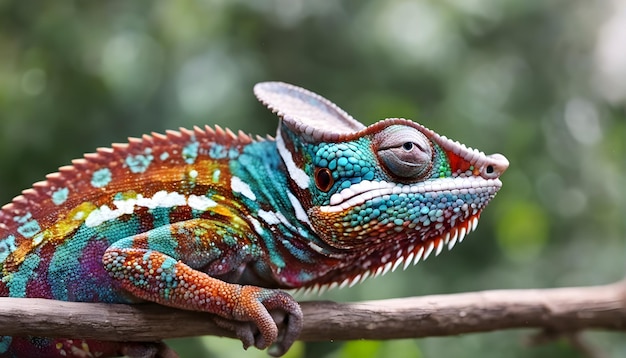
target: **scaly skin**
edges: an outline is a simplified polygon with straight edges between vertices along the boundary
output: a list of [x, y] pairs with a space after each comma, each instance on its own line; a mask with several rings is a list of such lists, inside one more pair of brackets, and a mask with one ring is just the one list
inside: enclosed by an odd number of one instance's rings
[[[209, 127], [147, 136], [89, 154], [35, 185], [0, 210], [0, 297], [33, 297], [86, 302], [135, 303], [150, 301], [173, 307], [215, 313], [217, 323], [235, 331], [246, 347], [253, 345], [262, 349], [274, 343], [270, 354], [283, 355], [302, 330], [302, 314], [294, 298], [276, 288], [324, 288], [355, 283], [371, 275], [378, 275], [403, 264], [407, 266], [442, 250], [444, 244], [451, 248], [476, 226], [480, 212], [502, 186], [498, 178], [509, 164], [501, 154], [488, 156], [439, 135], [407, 119], [386, 119], [367, 128], [321, 96], [288, 84], [271, 82], [255, 85], [256, 97], [281, 117], [276, 139], [255, 138]], [[0, 357], [31, 356], [155, 356], [163, 353], [164, 345], [30, 337], [0, 336]]]

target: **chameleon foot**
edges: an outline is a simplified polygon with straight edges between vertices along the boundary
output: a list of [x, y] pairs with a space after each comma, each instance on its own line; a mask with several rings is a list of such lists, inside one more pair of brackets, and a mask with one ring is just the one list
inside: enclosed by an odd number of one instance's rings
[[241, 298], [233, 313], [235, 320], [226, 319], [221, 317], [215, 317], [215, 323], [222, 327], [234, 331], [238, 338], [243, 342], [244, 349], [253, 346], [259, 349], [265, 349], [271, 345], [268, 354], [277, 357], [282, 356], [296, 340], [302, 328], [303, 315], [299, 305], [292, 297], [283, 291], [258, 288], [254, 286], [241, 286]]

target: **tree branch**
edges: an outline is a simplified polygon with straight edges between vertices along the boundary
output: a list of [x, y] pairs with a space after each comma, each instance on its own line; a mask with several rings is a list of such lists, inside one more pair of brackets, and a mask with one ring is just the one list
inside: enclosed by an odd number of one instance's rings
[[[442, 336], [516, 328], [541, 328], [553, 332], [573, 332], [589, 329], [617, 330], [626, 331], [626, 280], [612, 285], [550, 289], [505, 290], [430, 296], [351, 303], [340, 303], [316, 301], [301, 303], [305, 318], [301, 339], [305, 341], [413, 338], [431, 336]], [[28, 335], [54, 337], [93, 338], [115, 341], [149, 341], [167, 338], [206, 335], [234, 337], [232, 333], [218, 328], [208, 314], [173, 309], [153, 304], [129, 305], [67, 302], [41, 299], [0, 298], [0, 335]]]

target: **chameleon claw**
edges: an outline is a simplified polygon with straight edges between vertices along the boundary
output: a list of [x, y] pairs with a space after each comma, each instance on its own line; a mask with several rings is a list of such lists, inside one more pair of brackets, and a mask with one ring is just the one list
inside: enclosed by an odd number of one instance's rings
[[288, 294], [282, 291], [264, 289], [259, 292], [259, 295], [264, 297], [260, 299], [275, 328], [277, 328], [277, 335], [270, 340], [266, 338], [271, 335], [264, 334], [262, 327], [259, 326], [260, 332], [264, 341], [263, 348], [267, 348], [268, 345], [272, 344], [268, 352], [271, 355], [277, 357], [285, 354], [298, 337], [302, 329], [303, 323], [303, 315], [299, 304]]
[[299, 304], [288, 294], [280, 290], [263, 289], [253, 286], [242, 286], [241, 291], [242, 298], [238, 313], [232, 320], [218, 316], [214, 318], [215, 323], [221, 327], [233, 331], [241, 341], [244, 349], [254, 346], [259, 349], [265, 349], [269, 347], [268, 354], [277, 357], [284, 355], [298, 337], [302, 328], [302, 322], [303, 316]]
[[279, 311], [272, 311], [275, 312], [280, 312], [283, 318], [279, 321], [275, 318], [276, 322], [280, 322], [279, 325], [284, 327], [280, 331], [280, 335], [275, 343], [269, 351], [270, 355], [276, 356], [280, 356], [286, 353], [299, 336], [303, 326], [303, 315], [299, 305], [291, 296], [284, 292], [278, 290], [279, 294], [276, 297]]
[[[272, 317], [279, 327], [284, 327], [279, 332], [276, 342], [271, 345], [268, 350], [268, 354], [275, 357], [279, 357], [284, 355], [297, 338], [300, 332], [300, 328], [294, 327], [292, 320], [284, 311], [279, 311], [275, 310], [270, 312]], [[302, 319], [293, 317], [293, 319]]]
[[236, 321], [217, 316], [216, 315], [213, 319], [215, 324], [224, 329], [229, 330], [234, 332], [237, 337], [242, 343], [244, 350], [246, 350], [252, 346], [259, 348], [257, 345], [259, 341], [258, 335], [258, 331], [254, 325], [249, 322]]

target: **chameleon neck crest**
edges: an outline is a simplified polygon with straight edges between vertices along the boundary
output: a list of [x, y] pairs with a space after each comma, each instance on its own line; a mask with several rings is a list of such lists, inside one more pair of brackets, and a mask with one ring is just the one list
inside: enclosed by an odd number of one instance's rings
[[500, 154], [488, 155], [439, 135], [421, 125], [406, 119], [389, 118], [367, 127], [362, 125], [331, 102], [314, 93], [288, 84], [270, 82], [258, 84], [255, 88], [257, 98], [281, 118], [276, 140], [278, 149], [288, 170], [292, 188], [303, 205], [315, 232], [330, 249], [321, 253], [339, 258], [327, 275], [320, 276], [307, 285], [320, 286], [355, 283], [370, 275], [377, 275], [396, 268], [403, 262], [405, 267], [429, 256], [433, 252], [438, 255], [445, 245], [450, 249], [476, 228], [481, 212], [501, 187], [500, 175], [508, 168], [508, 161]]

